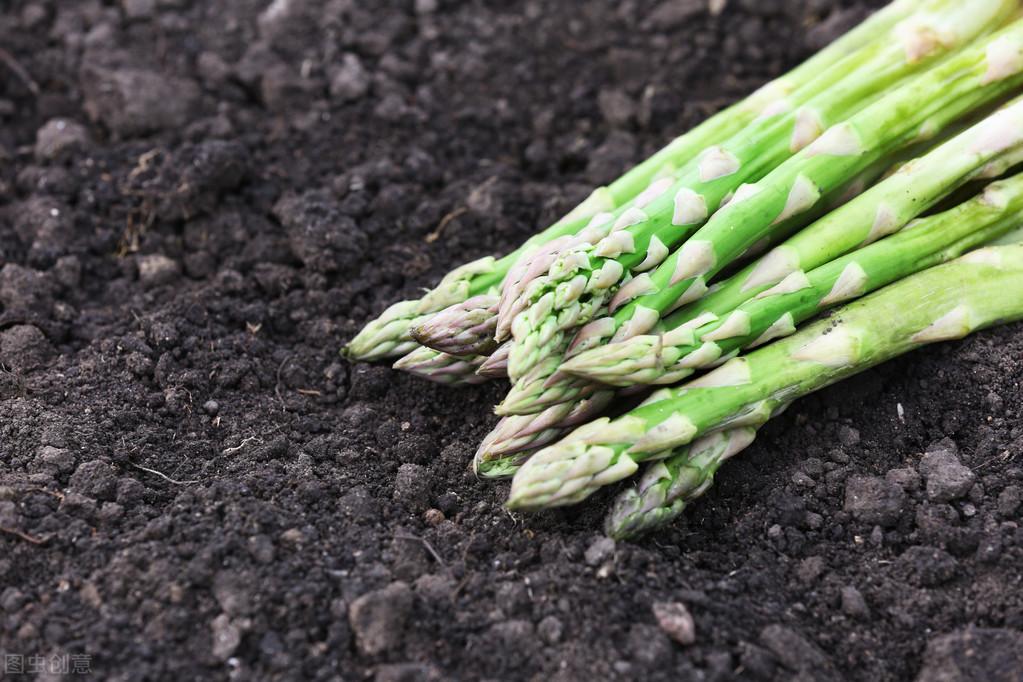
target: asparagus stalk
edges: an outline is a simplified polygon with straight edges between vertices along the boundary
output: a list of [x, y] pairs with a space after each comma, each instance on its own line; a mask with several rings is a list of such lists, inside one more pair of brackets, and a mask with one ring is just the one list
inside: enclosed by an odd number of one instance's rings
[[[930, 193], [946, 194], [970, 177], [995, 177], [1021, 160], [1019, 146], [989, 161], [987, 157], [976, 157], [974, 166], [962, 169], [956, 153], [934, 153], [901, 167], [898, 179], [886, 179], [886, 190], [869, 190], [870, 196], [858, 195], [890, 166], [890, 161], [877, 165], [838, 193], [858, 203], [809, 228], [789, 243], [797, 247], [805, 243], [829, 244], [840, 248], [810, 250], [802, 260], [809, 268], [819, 264], [820, 259], [836, 256], [857, 244], [869, 243], [868, 237], [879, 208], [889, 197], [905, 210], [893, 210], [901, 219], [893, 230], [925, 210], [935, 200]], [[568, 410], [593, 388], [593, 384], [556, 371], [561, 368], [554, 362], [551, 370], [516, 384], [500, 409], [519, 404], [525, 411], [538, 410], [554, 415], [561, 399], [560, 410]], [[526, 459], [520, 452], [540, 447], [542, 443], [531, 443], [529, 433], [516, 433], [517, 424], [527, 428], [531, 422], [519, 417], [505, 417], [475, 453], [479, 470], [491, 469], [507, 476]], [[743, 302], [768, 289], [770, 285], [739, 293], [738, 300], [728, 298], [729, 282], [720, 289], [667, 319], [680, 318], [668, 329], [673, 329], [701, 316], [724, 317]], [[1001, 124], [989, 122], [966, 136], [960, 129], [945, 140], [957, 137], [960, 152], [968, 147], [970, 136]], [[543, 434], [546, 441], [557, 439], [559, 428], [552, 426]], [[730, 281], [745, 279], [755, 266], [751, 266]], [[1000, 119], [1007, 126], [1014, 115], [1006, 112]], [[688, 308], [700, 311], [680, 317]], [[945, 170], [949, 175], [934, 174], [933, 170]], [[561, 425], [560, 433], [567, 433], [568, 425]], [[946, 181], [952, 186], [943, 188], [939, 184]], [[862, 224], [859, 228], [852, 228], [858, 219]], [[1018, 109], [1018, 102], [1005, 109]], [[950, 250], [945, 256], [954, 257], [955, 252]], [[574, 366], [571, 360], [565, 367]], [[918, 211], [909, 211], [915, 205]]]
[[[436, 314], [421, 327], [413, 330], [413, 334], [425, 347], [418, 348], [394, 364], [394, 368], [440, 383], [451, 385], [470, 385], [482, 383], [486, 379], [506, 378], [510, 343], [506, 342], [493, 350], [494, 296], [478, 296]], [[576, 405], [565, 407], [566, 400], [551, 400], [551, 409], [540, 410], [542, 416], [514, 419], [502, 419], [477, 451], [478, 473], [484, 477], [492, 476], [491, 470], [507, 476], [512, 469], [508, 463], [497, 463], [501, 457], [537, 448], [560, 437], [573, 423], [565, 423], [555, 428], [555, 415], [586, 414], [596, 416], [595, 401], [589, 398], [595, 390], [585, 390], [585, 385], [572, 385], [570, 393]], [[877, 165], [841, 191], [843, 195], [861, 191], [883, 172], [885, 166]], [[534, 428], [538, 421], [547, 425], [541, 434]], [[514, 386], [509, 398], [513, 405], [518, 394]], [[822, 213], [834, 207], [836, 200], [821, 208]], [[439, 346], [448, 347], [448, 351], [428, 352]], [[520, 391], [537, 390], [535, 386], [517, 387]], [[490, 353], [489, 357], [484, 357], [476, 352]], [[472, 328], [460, 328], [464, 324], [472, 324]], [[538, 390], [547, 396], [553, 395], [548, 391]], [[476, 376], [470, 375], [474, 368]]]
[[591, 391], [587, 396], [575, 402], [555, 405], [537, 414], [504, 417], [479, 446], [473, 461], [474, 469], [479, 476], [493, 479], [510, 477], [529, 456], [538, 449], [561, 438], [569, 429], [592, 420], [604, 411], [614, 395], [613, 390]]
[[[778, 284], [755, 295], [726, 315], [708, 314], [658, 335], [642, 335], [617, 344], [598, 347], [569, 360], [561, 367], [562, 371], [599, 383], [625, 387], [637, 384], [673, 384], [743, 349], [795, 332], [796, 326], [827, 308], [865, 294], [915, 272], [956, 257], [1020, 226], [1023, 207], [1023, 176], [1017, 175], [1006, 181], [990, 185], [980, 196], [948, 211], [916, 221], [910, 228], [871, 244], [872, 232], [864, 240], [868, 245], [809, 271], [798, 269], [784, 277]], [[921, 182], [896, 195], [898, 202], [881, 204], [889, 209], [906, 203], [907, 209], [896, 222], [904, 223], [923, 210], [936, 198], [922, 198], [917, 190], [924, 190], [926, 183]], [[1023, 142], [1023, 102], [1016, 105], [1014, 125], [1000, 128], [1005, 133]], [[832, 242], [813, 255], [810, 261], [828, 257], [832, 249], [842, 248]], [[889, 179], [901, 186], [908, 172]], [[989, 123], [1000, 124], [1008, 121], [1001, 114]], [[855, 237], [855, 222], [845, 235]]]
[[[395, 368], [438, 382], [453, 385], [482, 383], [481, 379], [506, 378], [510, 341], [495, 349], [494, 330], [496, 315], [496, 296], [481, 295], [454, 305], [434, 315], [419, 327], [413, 328], [412, 335], [424, 346], [416, 349], [394, 364]], [[530, 427], [534, 419], [502, 421], [485, 443], [490, 447], [487, 458], [520, 452], [533, 432]], [[887, 166], [879, 164], [842, 190], [842, 195], [861, 191], [882, 173]], [[822, 215], [841, 202], [841, 198], [837, 197], [821, 210]], [[546, 429], [545, 436], [548, 442], [556, 439], [554, 429]], [[524, 433], [515, 433], [513, 424], [523, 425], [528, 431]], [[471, 377], [467, 374], [473, 367], [478, 377]], [[584, 391], [576, 390], [572, 396], [579, 396]], [[564, 408], [551, 412], [565, 414]], [[431, 353], [426, 349], [434, 349], [441, 352]], [[479, 474], [488, 475], [484, 469]]]
[[[952, 88], [952, 98], [926, 91], [938, 78], [955, 80], [957, 73], [985, 59], [985, 52], [967, 51], [974, 59], [950, 58], [947, 67], [935, 67], [899, 90], [904, 99], [885, 98], [864, 110], [868, 103], [895, 83], [946, 55], [948, 50], [1002, 24], [1017, 3], [998, 0], [966, 5], [950, 0], [927, 3], [934, 13], [902, 25], [871, 48], [848, 57], [788, 98], [802, 107], [756, 120], [735, 138], [705, 150], [676, 177], [676, 182], [642, 208], [633, 207], [604, 218], [601, 224], [608, 237], [559, 257], [546, 276], [532, 283], [524, 292], [511, 328], [514, 339], [509, 366], [510, 377], [517, 380], [558, 349], [566, 331], [589, 321], [607, 300], [613, 312], [632, 299], [667, 288], [689, 289], [678, 280], [693, 280], [714, 265], [724, 265], [785, 219], [805, 213], [830, 189], [864, 169], [884, 152], [909, 142], [929, 116], [968, 91], [963, 83], [979, 88], [984, 82], [984, 73]], [[698, 229], [735, 192], [734, 197], [723, 212], [730, 217], [742, 212], [761, 221], [744, 230], [726, 230], [737, 234], [719, 246], [710, 241], [706, 228]], [[670, 249], [695, 233], [694, 244], [682, 250], [681, 265], [661, 284], [649, 274], [639, 274], [611, 299], [611, 295], [626, 272], [664, 271], [680, 262], [679, 254], [669, 257]], [[768, 173], [796, 153], [800, 162], [787, 167], [836, 166], [831, 173], [808, 172], [780, 178]], [[868, 110], [871, 116], [857, 119], [856, 124], [891, 124], [877, 131], [838, 126], [820, 142], [814, 142], [827, 126]], [[928, 94], [931, 106], [903, 112], [910, 93], [915, 102]], [[821, 155], [846, 162], [821, 163]]]
[[[1023, 50], [1023, 21], [1017, 21], [991, 38], [973, 45], [885, 96], [845, 122], [830, 129], [824, 136], [750, 188], [742, 201], [734, 201], [718, 213], [681, 248], [629, 294], [638, 293], [628, 304], [617, 309], [612, 316], [581, 329], [574, 344], [580, 352], [611, 338], [615, 343], [650, 331], [664, 313], [701, 296], [707, 289], [707, 282], [754, 241], [771, 232], [778, 219], [800, 213], [817, 202], [821, 194], [892, 147], [901, 147], [925, 130], [940, 130], [961, 116], [1010, 92], [1023, 81], [1020, 71], [1023, 61], [1006, 61], [1002, 54]], [[767, 268], [743, 285], [748, 289], [775, 273]], [[996, 153], [1004, 149], [1001, 139], [985, 142]], [[877, 229], [883, 233], [883, 220]]]
[[485, 359], [477, 370], [478, 375], [486, 379], [490, 379], [507, 378], [507, 370], [508, 358], [510, 350], [510, 342], [505, 342], [498, 347], [490, 356]]
[[897, 0], [783, 77], [766, 85], [739, 103], [709, 119], [688, 133], [681, 136], [607, 187], [598, 188], [582, 203], [556, 223], [528, 240], [517, 250], [499, 259], [488, 257], [471, 262], [452, 271], [432, 290], [419, 299], [402, 301], [391, 306], [362, 330], [342, 351], [351, 360], [369, 361], [402, 356], [417, 346], [410, 328], [422, 322], [424, 317], [472, 297], [488, 293], [499, 286], [519, 260], [552, 241], [578, 232], [586, 226], [594, 216], [618, 207], [642, 194], [665, 168], [674, 167], [686, 161], [703, 148], [730, 137], [810, 80], [847, 56], [874, 41], [878, 33], [886, 31], [919, 9], [917, 0]]
[[495, 338], [499, 297], [492, 295], [480, 295], [455, 304], [433, 315], [422, 323], [412, 328], [412, 337], [419, 343], [429, 348], [456, 356], [479, 355], [487, 355], [494, 351], [498, 345]]
[[393, 368], [407, 372], [434, 382], [449, 385], [470, 385], [484, 383], [489, 379], [477, 374], [477, 370], [486, 358], [482, 356], [459, 357], [424, 347], [418, 347], [394, 363]]
[[666, 525], [679, 516], [691, 501], [701, 496], [712, 485], [714, 476], [720, 465], [752, 444], [758, 430], [753, 427], [741, 427], [711, 434], [678, 449], [667, 459], [651, 463], [641, 478], [617, 496], [605, 521], [605, 533], [615, 539], [632, 538]]
[[[412, 336], [423, 346], [457, 356], [482, 355], [492, 354], [498, 345], [496, 338], [497, 316], [499, 307], [494, 296], [482, 295], [455, 304], [429, 317], [421, 325], [412, 328]], [[883, 174], [891, 163], [885, 163], [869, 169], [830, 199], [814, 209], [817, 215], [822, 216], [862, 191]], [[555, 240], [544, 247], [540, 254], [522, 259], [506, 280], [501, 299], [513, 288], [508, 284], [519, 267], [536, 270], [532, 274], [523, 276], [520, 281], [534, 277], [541, 269], [545, 271], [553, 261], [562, 245], [570, 243], [563, 240]], [[801, 221], [792, 220], [780, 227], [777, 234], [763, 240], [749, 249], [744, 257], [758, 255], [803, 226]], [[478, 374], [494, 378], [506, 378], [510, 346], [504, 346], [492, 364], [481, 367]], [[586, 241], [588, 231], [584, 230], [571, 239]]]
[[912, 276], [838, 310], [835, 314], [789, 337], [732, 360], [707, 375], [678, 388], [659, 390], [638, 408], [613, 421], [603, 417], [580, 428], [561, 441], [533, 455], [515, 475], [508, 507], [515, 509], [534, 509], [578, 503], [601, 487], [633, 475], [641, 461], [666, 459], [672, 451], [712, 431], [762, 425], [776, 410], [798, 398], [926, 344], [960, 338], [993, 324], [1023, 318], [1023, 245], [986, 248]]

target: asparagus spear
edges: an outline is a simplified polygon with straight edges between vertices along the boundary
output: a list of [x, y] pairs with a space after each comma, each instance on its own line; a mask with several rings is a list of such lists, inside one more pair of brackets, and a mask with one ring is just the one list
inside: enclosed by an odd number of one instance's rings
[[565, 439], [533, 455], [514, 476], [508, 507], [515, 509], [534, 509], [578, 503], [603, 486], [631, 476], [642, 461], [664, 459], [675, 449], [710, 432], [762, 424], [778, 408], [802, 396], [928, 343], [960, 338], [993, 324], [1023, 318], [1023, 245], [987, 248], [912, 276], [842, 308], [831, 316], [789, 337], [732, 360], [706, 375], [679, 388], [659, 390], [638, 408], [613, 421], [604, 417], [577, 429]]
[[486, 358], [482, 356], [472, 356], [460, 357], [424, 347], [418, 347], [394, 363], [393, 368], [439, 383], [449, 385], [470, 385], [484, 383], [489, 378], [477, 375], [477, 370]]
[[[689, 288], [678, 280], [694, 280], [715, 265], [723, 266], [785, 219], [804, 214], [828, 191], [865, 168], [887, 150], [907, 144], [930, 115], [974, 86], [987, 93], [997, 87], [982, 88], [984, 74], [959, 79], [959, 86], [928, 93], [938, 79], [955, 81], [957, 73], [985, 59], [984, 51], [966, 50], [972, 61], [956, 56], [900, 88], [901, 100], [888, 96], [868, 107], [870, 101], [907, 76], [945, 56], [950, 45], [959, 45], [1003, 23], [1017, 3], [998, 0], [967, 5], [951, 0], [939, 0], [928, 4], [935, 13], [899, 26], [873, 47], [850, 56], [789, 97], [803, 107], [758, 120], [728, 142], [707, 149], [683, 169], [674, 184], [641, 209], [633, 207], [603, 221], [606, 238], [563, 255], [552, 265], [547, 276], [531, 283], [511, 312], [521, 309], [512, 322], [513, 345], [509, 365], [510, 377], [518, 379], [560, 348], [565, 332], [589, 321], [606, 301], [613, 312], [634, 298], [668, 289], [680, 289], [673, 301]], [[744, 230], [725, 229], [728, 239], [719, 245], [708, 238], [722, 231], [721, 220], [711, 219], [712, 229], [698, 229], [734, 192], [734, 197], [722, 213], [760, 219]], [[791, 176], [768, 173], [798, 152], [799, 163], [786, 166], [800, 171]], [[850, 127], [837, 127], [819, 142], [813, 143], [829, 124], [845, 120], [857, 112], [861, 114]], [[638, 275], [611, 297], [623, 276], [630, 271]], [[695, 234], [679, 255], [668, 256], [672, 248]], [[643, 272], [654, 268], [668, 275], [666, 282]], [[909, 97], [923, 105], [916, 111], [905, 111]], [[855, 129], [880, 123], [880, 134]], [[932, 40], [936, 34], [945, 36], [945, 42]], [[828, 174], [820, 166], [835, 168]]]
[[486, 358], [477, 370], [477, 374], [481, 377], [488, 379], [506, 378], [508, 357], [510, 350], [510, 342], [505, 342], [498, 347], [490, 356]]
[[[641, 335], [620, 343], [596, 347], [568, 361], [560, 368], [565, 372], [605, 384], [624, 387], [639, 384], [673, 384], [739, 350], [791, 333], [798, 325], [824, 309], [869, 292], [912, 273], [957, 256], [1020, 225], [1018, 214], [1023, 208], [1023, 176], [990, 185], [982, 195], [949, 211], [917, 221], [911, 228], [870, 244], [876, 234], [875, 230], [864, 235], [869, 220], [858, 235], [856, 222], [848, 222], [844, 234], [824, 243], [804, 261], [812, 263], [835, 254], [861, 235], [866, 246], [811, 270], [795, 269], [773, 287], [757, 293], [726, 315], [708, 314], [658, 335]], [[875, 197], [892, 197], [892, 201], [881, 202], [885, 215], [893, 216], [892, 226], [898, 228], [924, 210], [941, 195], [929, 191], [923, 160], [906, 172], [897, 174], [861, 198], [869, 205]], [[966, 137], [965, 142], [981, 140], [992, 128], [1023, 143], [1023, 101], [997, 115]], [[958, 145], [960, 157], [968, 156], [983, 168], [987, 154], [971, 154], [972, 144]], [[935, 171], [954, 171], [954, 159], [947, 165], [932, 166]], [[824, 219], [824, 228], [840, 226], [829, 218]], [[970, 176], [961, 174], [947, 191]], [[855, 201], [844, 208], [856, 209], [862, 202]], [[832, 216], [857, 214], [838, 210]], [[806, 244], [808, 240], [796, 238], [796, 244]], [[1019, 158], [1019, 149], [1007, 156]], [[919, 181], [906, 183], [911, 176]]]
[[712, 484], [714, 475], [722, 463], [742, 451], [754, 441], [757, 431], [755, 427], [741, 427], [711, 434], [678, 449], [667, 459], [650, 464], [641, 478], [617, 496], [605, 521], [605, 533], [615, 539], [632, 538], [666, 525], [679, 516], [689, 503], [703, 494]]
[[[456, 356], [485, 355], [493, 353], [498, 344], [496, 339], [498, 306], [493, 295], [481, 295], [453, 305], [426, 318], [424, 322], [412, 328], [412, 337], [424, 346]], [[508, 283], [515, 278], [514, 274], [518, 268], [530, 269], [530, 274], [524, 275], [517, 281], [525, 281], [534, 277], [542, 270], [546, 271], [563, 245], [571, 243], [561, 239], [551, 242], [542, 249], [540, 254], [522, 259], [509, 274], [502, 291], [501, 301], [512, 288]], [[862, 191], [884, 173], [890, 162], [869, 169], [819, 207], [815, 207], [816, 214], [822, 216]], [[802, 221], [793, 220], [778, 228], [778, 233], [751, 247], [744, 256], [751, 256], [768, 248], [776, 242], [802, 227]], [[507, 363], [510, 346], [505, 346], [493, 365], [481, 367], [479, 374], [496, 378], [507, 378]], [[588, 230], [584, 230], [570, 240], [586, 242]]]
[[[396, 362], [393, 367], [440, 383], [452, 385], [468, 385], [482, 383], [484, 379], [507, 378], [509, 341], [496, 350], [493, 335], [496, 297], [483, 295], [475, 297], [437, 313], [420, 327], [413, 329], [413, 336], [423, 345]], [[536, 448], [557, 439], [559, 433], [551, 420], [554, 415], [574, 413], [576, 408], [556, 408], [558, 401], [552, 401], [553, 410], [546, 410], [543, 422], [552, 425], [542, 431], [543, 442], [533, 426], [537, 418], [502, 420], [477, 452], [482, 462], [491, 462], [502, 456]], [[861, 190], [883, 171], [881, 166], [871, 170], [853, 184]], [[594, 392], [573, 386], [572, 396], [578, 401], [586, 401], [593, 416], [593, 402], [585, 397]], [[508, 471], [508, 466], [492, 464], [493, 470]], [[481, 475], [488, 475], [488, 464], [478, 468]], [[562, 432], [573, 424], [562, 424]], [[510, 396], [513, 401], [516, 394], [514, 388]], [[844, 188], [842, 194], [854, 188]]]
[[[548, 391], [543, 385], [552, 377], [540, 374], [535, 379], [528, 377], [514, 385], [505, 402], [512, 405], [522, 396], [532, 395], [536, 405], [546, 404], [547, 399], [551, 405], [540, 410], [546, 429], [538, 433], [534, 426], [536, 417], [527, 415], [504, 416], [496, 427], [484, 440], [477, 450], [474, 460], [478, 474], [485, 477], [494, 478], [511, 476], [532, 452], [566, 434], [574, 424], [557, 423], [550, 417], [572, 412], [595, 388], [591, 382], [577, 381], [569, 375], [559, 374]], [[820, 210], [823, 215], [859, 195], [879, 178], [891, 173], [892, 161], [887, 159], [866, 171], [836, 193]], [[507, 376], [507, 343], [486, 361], [477, 373], [495, 378]], [[485, 368], [493, 362], [498, 371], [488, 373]], [[915, 152], [901, 157], [903, 161], [915, 157]], [[557, 402], [556, 397], [563, 397], [565, 402]], [[564, 392], [563, 396], [556, 395], [559, 390]], [[503, 411], [505, 403], [497, 409]], [[605, 393], [609, 400], [612, 393]], [[555, 367], [551, 375], [557, 374]]]
[[510, 477], [529, 456], [538, 449], [561, 438], [569, 429], [592, 420], [604, 411], [614, 395], [613, 390], [591, 391], [587, 396], [574, 402], [555, 405], [537, 414], [504, 417], [482, 442], [474, 457], [473, 466], [479, 476], [493, 479]]
[[497, 288], [520, 259], [534, 253], [546, 243], [581, 231], [595, 215], [617, 208], [642, 194], [664, 169], [677, 166], [708, 146], [730, 137], [785, 99], [786, 94], [797, 89], [848, 55], [875, 41], [878, 34], [886, 31], [919, 9], [917, 0], [896, 0], [788, 74], [764, 86], [741, 102], [714, 116], [675, 140], [607, 187], [598, 188], [581, 204], [555, 224], [528, 240], [517, 250], [499, 259], [486, 257], [457, 268], [444, 277], [435, 288], [419, 299], [402, 301], [391, 306], [362, 330], [342, 351], [349, 359], [369, 361], [404, 355], [417, 346], [410, 332], [411, 327], [422, 322], [424, 317], [474, 296], [486, 294]]
[[497, 319], [496, 315], [499, 298], [494, 295], [480, 295], [455, 304], [433, 315], [422, 323], [412, 328], [411, 334], [416, 341], [424, 346], [456, 356], [477, 355], [487, 355], [495, 350], [498, 345], [495, 338]]

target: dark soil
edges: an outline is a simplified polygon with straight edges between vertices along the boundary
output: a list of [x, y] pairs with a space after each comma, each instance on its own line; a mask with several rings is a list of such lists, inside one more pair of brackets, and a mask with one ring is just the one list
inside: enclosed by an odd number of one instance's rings
[[[95, 680], [382, 680], [1018, 680], [1023, 678], [1023, 530], [1018, 527], [1023, 499], [1023, 328], [1017, 325], [916, 354], [801, 402], [765, 429], [758, 444], [720, 473], [716, 487], [673, 528], [642, 543], [610, 545], [598, 533], [606, 496], [572, 510], [522, 518], [501, 508], [508, 486], [481, 484], [466, 467], [503, 386], [454, 391], [422, 383], [383, 367], [345, 364], [337, 350], [367, 319], [466, 260], [509, 249], [665, 141], [820, 47], [877, 2], [730, 0], [722, 16], [709, 16], [704, 0], [551, 2], [480, 0], [31, 0], [0, 5], [0, 583], [0, 651], [15, 656], [87, 656]], [[654, 604], [682, 602], [695, 620], [695, 643], [683, 647], [658, 626]]]

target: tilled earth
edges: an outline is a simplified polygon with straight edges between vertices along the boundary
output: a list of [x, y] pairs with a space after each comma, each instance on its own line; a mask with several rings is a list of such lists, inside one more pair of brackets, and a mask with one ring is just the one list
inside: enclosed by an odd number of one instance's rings
[[[602, 541], [599, 527], [607, 495], [571, 510], [526, 517], [502, 509], [508, 485], [482, 484], [466, 469], [475, 445], [493, 423], [500, 385], [456, 391], [428, 385], [382, 367], [345, 364], [338, 347], [391, 301], [408, 298], [466, 259], [506, 251], [679, 132], [802, 59], [878, 4], [824, 0], [728, 0], [717, 16], [701, 0], [560, 2], [476, 0], [28, 0], [0, 4], [0, 644], [5, 666], [69, 659], [103, 680], [732, 680], [1018, 680], [1023, 678], [1023, 529], [1019, 528], [1023, 498], [1023, 326], [1008, 327], [915, 354], [802, 401], [764, 430], [756, 446], [722, 470], [712, 491], [671, 529], [637, 544]], [[683, 603], [695, 622], [695, 643], [678, 644], [654, 614]]]

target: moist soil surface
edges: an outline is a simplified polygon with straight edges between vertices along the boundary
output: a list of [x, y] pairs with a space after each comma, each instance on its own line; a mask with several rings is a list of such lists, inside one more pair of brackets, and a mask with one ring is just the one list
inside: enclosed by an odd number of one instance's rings
[[[289, 0], [34, 0], [0, 6], [0, 646], [10, 680], [56, 655], [104, 680], [981, 680], [1023, 679], [1023, 529], [1018, 528], [1023, 498], [1023, 326], [1005, 327], [913, 354], [799, 402], [763, 430], [756, 445], [722, 469], [712, 490], [669, 529], [637, 543], [604, 541], [599, 526], [611, 492], [568, 510], [523, 517], [503, 510], [508, 485], [478, 482], [467, 466], [505, 386], [445, 389], [378, 366], [345, 363], [338, 347], [391, 302], [414, 296], [457, 264], [507, 251], [678, 133], [808, 56], [880, 2], [728, 0], [715, 16], [703, 1]], [[695, 625], [695, 641], [683, 645], [685, 618], [658, 622], [666, 604], [684, 604]]]

